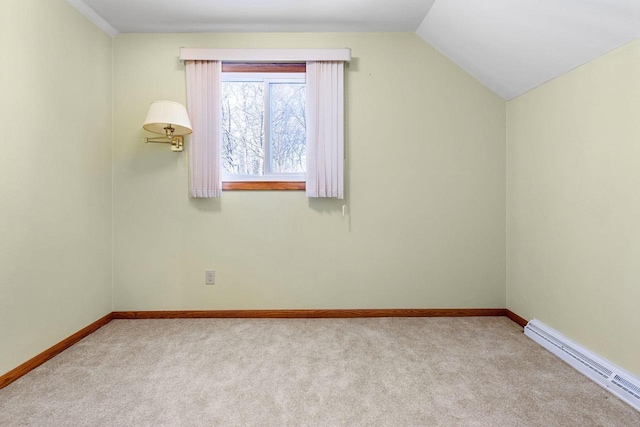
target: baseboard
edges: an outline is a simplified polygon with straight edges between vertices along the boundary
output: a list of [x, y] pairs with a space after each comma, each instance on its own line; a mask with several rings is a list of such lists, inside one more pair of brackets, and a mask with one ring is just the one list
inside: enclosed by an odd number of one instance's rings
[[41, 365], [90, 334], [94, 332], [111, 321], [114, 313], [110, 313], [82, 329], [55, 345], [29, 360], [21, 365], [1, 376], [0, 377], [0, 389], [2, 389], [30, 371]]
[[513, 312], [507, 309], [505, 309], [505, 313], [504, 315], [517, 324], [524, 328], [527, 324], [529, 322], [525, 319], [519, 316]]
[[527, 336], [589, 378], [629, 404], [640, 412], [640, 379], [636, 377], [586, 348], [574, 342], [540, 321], [534, 319], [525, 326], [525, 335]]
[[381, 317], [466, 317], [489, 316], [505, 316], [505, 309], [311, 309], [307, 310], [245, 310], [175, 311], [121, 311], [113, 312], [113, 319], [164, 319], [187, 318], [358, 318]]
[[14, 369], [0, 376], [0, 390], [16, 380], [108, 323], [113, 319], [166, 319], [189, 318], [363, 318], [386, 317], [470, 317], [493, 316], [506, 316], [518, 324], [526, 321], [508, 310], [504, 309], [337, 309], [311, 309], [307, 310], [201, 310], [179, 311], [119, 311], [113, 312], [96, 321]]

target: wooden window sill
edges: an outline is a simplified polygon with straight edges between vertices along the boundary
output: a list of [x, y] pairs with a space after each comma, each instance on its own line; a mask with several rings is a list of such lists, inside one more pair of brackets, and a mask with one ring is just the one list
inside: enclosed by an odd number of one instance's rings
[[306, 182], [290, 181], [228, 181], [222, 183], [222, 190], [241, 191], [279, 191], [306, 190]]

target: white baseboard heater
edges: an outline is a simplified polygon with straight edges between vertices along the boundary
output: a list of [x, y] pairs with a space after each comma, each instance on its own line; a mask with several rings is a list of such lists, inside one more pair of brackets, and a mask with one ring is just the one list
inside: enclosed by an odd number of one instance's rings
[[534, 319], [525, 326], [524, 333], [529, 337], [582, 373], [629, 404], [640, 412], [640, 380], [632, 375], [580, 345], [572, 341], [538, 320]]

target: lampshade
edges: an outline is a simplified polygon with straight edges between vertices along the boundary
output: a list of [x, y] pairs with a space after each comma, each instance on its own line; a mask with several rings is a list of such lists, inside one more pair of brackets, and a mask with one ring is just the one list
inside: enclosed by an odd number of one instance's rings
[[160, 134], [165, 134], [165, 127], [174, 127], [174, 135], [186, 135], [192, 133], [191, 123], [186, 110], [182, 104], [171, 101], [156, 101], [151, 104], [143, 126], [144, 130]]

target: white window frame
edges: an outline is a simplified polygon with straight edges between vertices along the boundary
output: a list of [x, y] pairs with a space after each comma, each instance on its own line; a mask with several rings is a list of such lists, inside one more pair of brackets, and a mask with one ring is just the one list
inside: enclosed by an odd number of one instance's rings
[[270, 118], [271, 114], [270, 101], [270, 83], [306, 83], [306, 75], [302, 73], [238, 72], [221, 72], [221, 82], [264, 82], [264, 109], [265, 113], [264, 122], [264, 133], [265, 137], [264, 152], [264, 175], [250, 175], [230, 174], [222, 168], [222, 182], [302, 182], [306, 181], [306, 173], [273, 173], [270, 171], [271, 167], [271, 139]]

